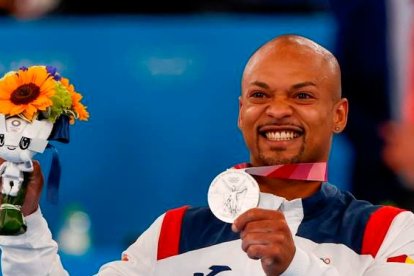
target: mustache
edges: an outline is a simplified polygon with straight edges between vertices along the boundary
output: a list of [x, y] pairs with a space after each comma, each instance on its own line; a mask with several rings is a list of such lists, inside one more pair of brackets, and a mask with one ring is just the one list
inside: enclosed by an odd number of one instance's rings
[[291, 121], [291, 120], [278, 119], [274, 119], [265, 122], [258, 125], [258, 128], [269, 126], [276, 126], [291, 127], [303, 129], [302, 125], [296, 122]]

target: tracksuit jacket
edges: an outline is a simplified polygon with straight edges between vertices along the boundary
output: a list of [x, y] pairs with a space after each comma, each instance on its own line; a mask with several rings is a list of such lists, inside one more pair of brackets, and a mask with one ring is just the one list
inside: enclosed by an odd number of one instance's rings
[[[334, 275], [397, 276], [414, 275], [414, 213], [389, 206], [376, 206], [364, 201], [356, 200], [350, 193], [341, 191], [329, 183], [323, 183], [320, 191], [308, 198], [288, 201], [283, 198], [271, 194], [261, 193], [258, 207], [282, 211], [294, 238], [296, 250], [293, 260], [283, 275]], [[97, 275], [108, 276], [124, 275], [155, 276], [171, 275], [176, 276], [225, 276], [229, 275], [242, 276], [264, 276], [260, 260], [250, 259], [242, 249], [239, 235], [231, 231], [231, 225], [217, 219], [207, 207], [194, 207], [184, 206], [164, 213], [123, 253], [120, 260], [108, 263], [101, 267]], [[27, 217], [28, 230], [25, 234], [14, 237], [0, 236], [0, 244], [2, 251], [2, 265], [3, 275], [69, 275], [64, 269], [57, 253], [57, 245], [53, 239], [39, 208], [35, 213]]]

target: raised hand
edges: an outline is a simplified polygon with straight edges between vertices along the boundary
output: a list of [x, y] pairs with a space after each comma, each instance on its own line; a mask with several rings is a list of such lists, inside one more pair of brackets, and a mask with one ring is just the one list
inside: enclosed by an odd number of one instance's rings
[[247, 211], [238, 217], [234, 222], [232, 226], [233, 231], [239, 232], [242, 242], [242, 248], [251, 259], [260, 259], [262, 264], [263, 269], [267, 276], [276, 276], [281, 274], [287, 269], [293, 258], [296, 250], [292, 235], [282, 212], [278, 211], [255, 208]]
[[[44, 181], [42, 172], [40, 167], [39, 162], [34, 160], [33, 163], [33, 171], [29, 173], [24, 173], [25, 180], [24, 180], [26, 187], [26, 193], [24, 203], [21, 209], [24, 216], [27, 216], [31, 214], [36, 211], [38, 207], [42, 189]], [[0, 165], [5, 161], [0, 159]]]

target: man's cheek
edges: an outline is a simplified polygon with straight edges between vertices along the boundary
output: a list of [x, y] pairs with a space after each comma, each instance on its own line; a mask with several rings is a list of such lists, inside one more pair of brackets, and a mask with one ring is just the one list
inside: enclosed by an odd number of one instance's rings
[[255, 106], [246, 106], [243, 111], [241, 115], [243, 121], [245, 125], [248, 125], [253, 123], [256, 122], [263, 110], [262, 109], [264, 108], [259, 108]]

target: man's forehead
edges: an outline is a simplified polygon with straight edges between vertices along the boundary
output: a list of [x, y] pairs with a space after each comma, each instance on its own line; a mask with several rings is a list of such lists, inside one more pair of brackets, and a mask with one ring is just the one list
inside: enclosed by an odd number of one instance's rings
[[331, 52], [313, 41], [303, 37], [294, 35], [285, 35], [276, 38], [268, 42], [258, 49], [251, 57], [247, 63], [245, 70], [249, 70], [250, 67], [255, 66], [259, 63], [270, 58], [275, 57], [278, 59], [304, 59], [318, 62], [330, 63], [335, 66], [338, 66], [336, 59]]
[[263, 74], [267, 72], [276, 72], [276, 71], [295, 74], [295, 73], [300, 72], [304, 74], [308, 73], [319, 79], [322, 75], [329, 76], [333, 76], [339, 74], [339, 67], [335, 61], [334, 57], [330, 58], [331, 57], [319, 52], [315, 52], [312, 48], [294, 47], [283, 48], [264, 48], [263, 51], [258, 51], [248, 62], [243, 73], [243, 80], [256, 73]]
[[294, 52], [298, 53], [302, 51], [307, 51], [312, 53], [316, 55], [325, 56], [323, 57], [329, 56], [333, 56], [331, 52], [325, 48], [313, 41], [304, 37], [293, 35], [284, 35], [286, 36], [281, 36], [274, 39], [265, 44], [255, 52], [258, 53], [263, 52], [263, 53], [275, 51], [288, 52]]
[[251, 59], [247, 64], [246, 69], [250, 67], [263, 66], [271, 66], [271, 64], [277, 65], [280, 64], [286, 65], [286, 63], [295, 62], [304, 63], [302, 62], [320, 64], [326, 62], [327, 60], [325, 55], [319, 52], [315, 52], [312, 48], [302, 47], [296, 47], [296, 45], [292, 45], [294, 46], [280, 47], [264, 48], [263, 50], [259, 50]]
[[278, 53], [274, 53], [266, 56], [260, 56], [252, 60], [246, 68], [243, 74], [243, 81], [251, 82], [262, 79], [283, 78], [289, 78], [290, 81], [316, 81], [320, 79], [321, 75], [327, 74], [326, 69], [328, 69], [324, 61], [319, 58], [312, 58], [314, 57], [299, 54], [297, 55], [285, 55]]

